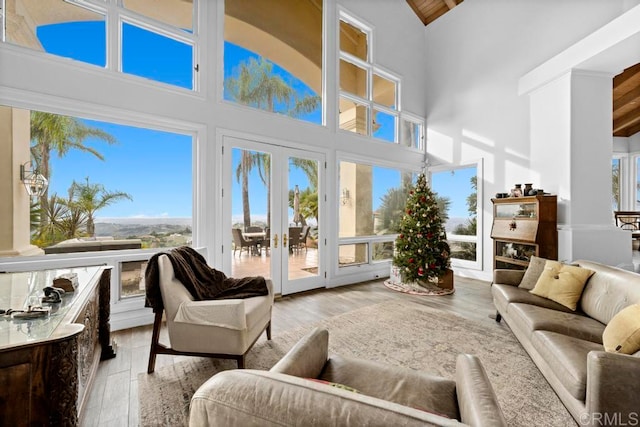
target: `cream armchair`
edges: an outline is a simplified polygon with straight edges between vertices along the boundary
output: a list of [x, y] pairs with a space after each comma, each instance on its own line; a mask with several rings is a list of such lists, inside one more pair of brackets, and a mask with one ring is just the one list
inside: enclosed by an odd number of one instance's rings
[[153, 373], [157, 354], [184, 355], [236, 359], [239, 368], [244, 368], [246, 354], [251, 348], [262, 332], [266, 330], [267, 339], [271, 340], [271, 314], [274, 297], [272, 282], [267, 279], [268, 295], [243, 299], [233, 299], [194, 301], [190, 293], [176, 277], [170, 259], [165, 255], [158, 256], [159, 281], [169, 338], [170, 346], [166, 346], [158, 342], [162, 320], [162, 312], [156, 313], [155, 318], [148, 369], [148, 373]]
[[[191, 400], [189, 425], [195, 427], [220, 425], [229, 426], [421, 426], [429, 425], [448, 426], [466, 425], [499, 427], [506, 425], [500, 406], [484, 369], [477, 357], [463, 354], [458, 356], [454, 381], [414, 370], [334, 355], [328, 357], [328, 331], [317, 328], [298, 343], [270, 371], [246, 370], [223, 371], [213, 376], [198, 389]], [[357, 392], [310, 380], [317, 379], [348, 386]]]

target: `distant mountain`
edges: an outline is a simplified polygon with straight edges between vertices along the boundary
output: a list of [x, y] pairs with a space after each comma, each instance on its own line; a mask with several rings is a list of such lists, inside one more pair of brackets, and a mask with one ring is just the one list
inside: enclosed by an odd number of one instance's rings
[[96, 236], [102, 237], [107, 236], [112, 236], [116, 238], [138, 237], [147, 236], [153, 233], [158, 234], [171, 234], [175, 233], [186, 234], [191, 234], [191, 226], [192, 222], [191, 218], [101, 218], [95, 223]]

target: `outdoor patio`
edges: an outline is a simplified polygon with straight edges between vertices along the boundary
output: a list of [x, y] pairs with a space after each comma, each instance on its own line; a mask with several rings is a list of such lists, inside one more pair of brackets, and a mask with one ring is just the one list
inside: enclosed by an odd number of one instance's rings
[[[255, 255], [251, 254], [246, 251], [240, 251], [232, 256], [232, 277], [259, 276], [270, 277], [270, 268], [271, 256], [263, 249], [260, 255]], [[309, 247], [311, 248], [296, 250], [289, 254], [289, 279], [296, 279], [313, 276], [317, 274], [318, 258], [318, 249]]]

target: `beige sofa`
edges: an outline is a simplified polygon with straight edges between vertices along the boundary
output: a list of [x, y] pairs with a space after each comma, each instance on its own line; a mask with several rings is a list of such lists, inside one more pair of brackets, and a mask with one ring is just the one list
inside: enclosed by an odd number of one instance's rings
[[[197, 427], [216, 425], [225, 426], [415, 426], [454, 426], [465, 425], [498, 427], [506, 425], [495, 395], [482, 366], [476, 356], [460, 355], [457, 360], [455, 381], [408, 369], [378, 364], [370, 361], [334, 356], [328, 357], [328, 332], [323, 329], [316, 329], [303, 339], [269, 371], [247, 370], [224, 371], [215, 375], [198, 389], [191, 400], [189, 426]], [[357, 392], [310, 380], [319, 379], [351, 387]]]
[[605, 352], [602, 339], [604, 328], [618, 312], [629, 305], [640, 302], [640, 275], [627, 271], [593, 262], [580, 260], [573, 264], [595, 272], [587, 282], [575, 312], [553, 301], [532, 294], [519, 286], [525, 272], [516, 270], [495, 270], [492, 291], [498, 322], [503, 317], [515, 335], [579, 425], [640, 425], [640, 352], [630, 355]]

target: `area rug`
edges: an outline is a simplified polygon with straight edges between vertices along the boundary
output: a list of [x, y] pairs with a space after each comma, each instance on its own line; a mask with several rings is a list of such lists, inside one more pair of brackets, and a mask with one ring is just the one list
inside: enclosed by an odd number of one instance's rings
[[[489, 319], [479, 322], [423, 306], [417, 303], [401, 301], [374, 305], [355, 310], [317, 323], [330, 331], [330, 352], [438, 374], [449, 379], [454, 379], [456, 358], [459, 353], [469, 353], [479, 356], [493, 385], [509, 426], [575, 426], [574, 421], [538, 370], [504, 323], [499, 324]], [[235, 368], [235, 362], [212, 359], [186, 358], [174, 365], [157, 368], [154, 374], [138, 374], [138, 390], [140, 398], [140, 426], [187, 425], [189, 400], [199, 386], [218, 371]], [[269, 369], [312, 327], [305, 327], [279, 334], [270, 341], [261, 338], [247, 356], [246, 367], [254, 369]]]
[[432, 284], [427, 283], [422, 285], [415, 283], [393, 282], [389, 280], [384, 280], [384, 286], [390, 289], [396, 291], [413, 295], [432, 296], [441, 296], [453, 294], [456, 289], [444, 289]]

